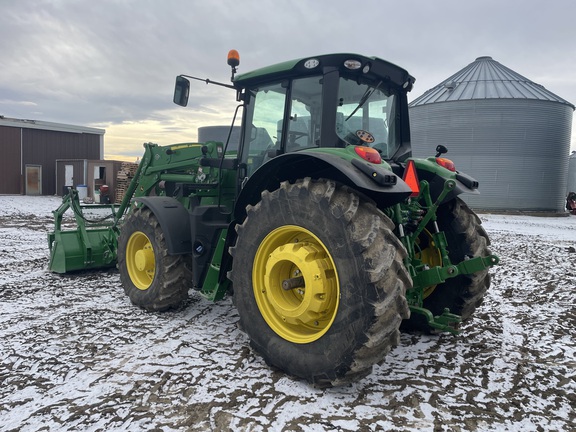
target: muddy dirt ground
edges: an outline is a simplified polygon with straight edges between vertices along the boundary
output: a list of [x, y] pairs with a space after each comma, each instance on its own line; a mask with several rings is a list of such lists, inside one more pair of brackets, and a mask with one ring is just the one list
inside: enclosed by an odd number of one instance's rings
[[484, 303], [458, 336], [403, 334], [400, 344], [370, 376], [348, 387], [319, 390], [267, 367], [248, 347], [247, 337], [235, 327], [238, 317], [230, 299], [212, 305], [192, 292], [188, 304], [180, 310], [161, 314], [144, 312], [132, 306], [122, 291], [116, 269], [61, 275], [49, 273], [46, 234], [52, 227], [51, 211], [61, 203], [58, 197], [0, 197], [0, 431], [228, 431], [576, 431], [576, 300], [576, 217], [544, 217], [480, 215], [492, 240], [492, 251], [501, 257], [501, 265], [494, 269], [492, 287]]

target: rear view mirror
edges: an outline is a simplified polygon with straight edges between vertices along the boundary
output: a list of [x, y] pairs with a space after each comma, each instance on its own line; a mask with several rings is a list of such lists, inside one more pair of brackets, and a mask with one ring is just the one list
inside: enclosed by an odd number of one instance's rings
[[181, 76], [177, 76], [176, 79], [173, 102], [176, 104], [183, 107], [187, 106], [189, 94], [190, 85], [189, 81], [185, 78]]

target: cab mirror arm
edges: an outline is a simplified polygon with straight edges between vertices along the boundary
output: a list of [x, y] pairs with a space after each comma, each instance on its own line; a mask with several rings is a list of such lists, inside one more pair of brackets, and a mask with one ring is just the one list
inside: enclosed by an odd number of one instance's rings
[[207, 84], [212, 84], [236, 90], [236, 88], [232, 85], [218, 82], [208, 79], [204, 79], [196, 77], [185, 75], [180, 75], [176, 77], [176, 80], [173, 100], [175, 104], [185, 107], [187, 105], [189, 96], [190, 88], [190, 83], [188, 79], [191, 79], [205, 82]]

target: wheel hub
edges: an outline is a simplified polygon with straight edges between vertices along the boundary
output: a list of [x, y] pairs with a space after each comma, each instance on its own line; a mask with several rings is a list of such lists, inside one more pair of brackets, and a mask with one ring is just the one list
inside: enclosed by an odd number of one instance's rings
[[[271, 254], [266, 266], [265, 285], [264, 295], [275, 313], [284, 321], [290, 324], [318, 326], [321, 319], [326, 315], [329, 304], [327, 293], [331, 289], [333, 281], [333, 274], [329, 275], [327, 271], [330, 267], [323, 252], [310, 243], [296, 243], [278, 247]], [[304, 278], [304, 286], [295, 288], [291, 290], [279, 289], [288, 275]]]
[[130, 278], [135, 287], [141, 290], [145, 290], [150, 287], [154, 279], [156, 263], [153, 247], [148, 237], [142, 232], [137, 231], [132, 234], [127, 242], [126, 251], [126, 266]]
[[148, 271], [153, 269], [154, 263], [154, 255], [152, 249], [148, 248], [140, 249], [140, 250], [136, 251], [134, 259], [136, 267], [139, 271]]
[[294, 343], [307, 343], [318, 339], [329, 329], [336, 315], [339, 301], [339, 286], [334, 263], [325, 245], [313, 234], [301, 227], [285, 226], [272, 231], [261, 244], [254, 259], [253, 278], [254, 293], [262, 316], [271, 328], [281, 337]]

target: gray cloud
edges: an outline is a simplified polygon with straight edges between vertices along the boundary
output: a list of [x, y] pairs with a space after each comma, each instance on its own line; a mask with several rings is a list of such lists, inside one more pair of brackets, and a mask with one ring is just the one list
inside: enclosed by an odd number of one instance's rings
[[[384, 58], [408, 69], [417, 79], [412, 100], [471, 62], [478, 56], [488, 55], [572, 103], [576, 103], [576, 60], [573, 32], [573, 18], [576, 14], [576, 3], [570, 0], [555, 0], [546, 4], [532, 0], [479, 0], [467, 2], [453, 0], [400, 2], [384, 1], [322, 1], [278, 2], [262, 0], [225, 1], [171, 0], [104, 0], [94, 1], [50, 0], [22, 1], [0, 0], [2, 11], [0, 15], [0, 115], [86, 125], [118, 124], [123, 122], [153, 120], [171, 122], [166, 113], [174, 108], [171, 100], [174, 76], [185, 73], [227, 82], [231, 74], [225, 62], [226, 52], [233, 47], [241, 53], [240, 72], [284, 60], [329, 52], [359, 52]], [[235, 97], [199, 83], [193, 87], [192, 112], [203, 107], [215, 114], [223, 110], [233, 111]], [[170, 123], [169, 128], [179, 129], [179, 125]]]

